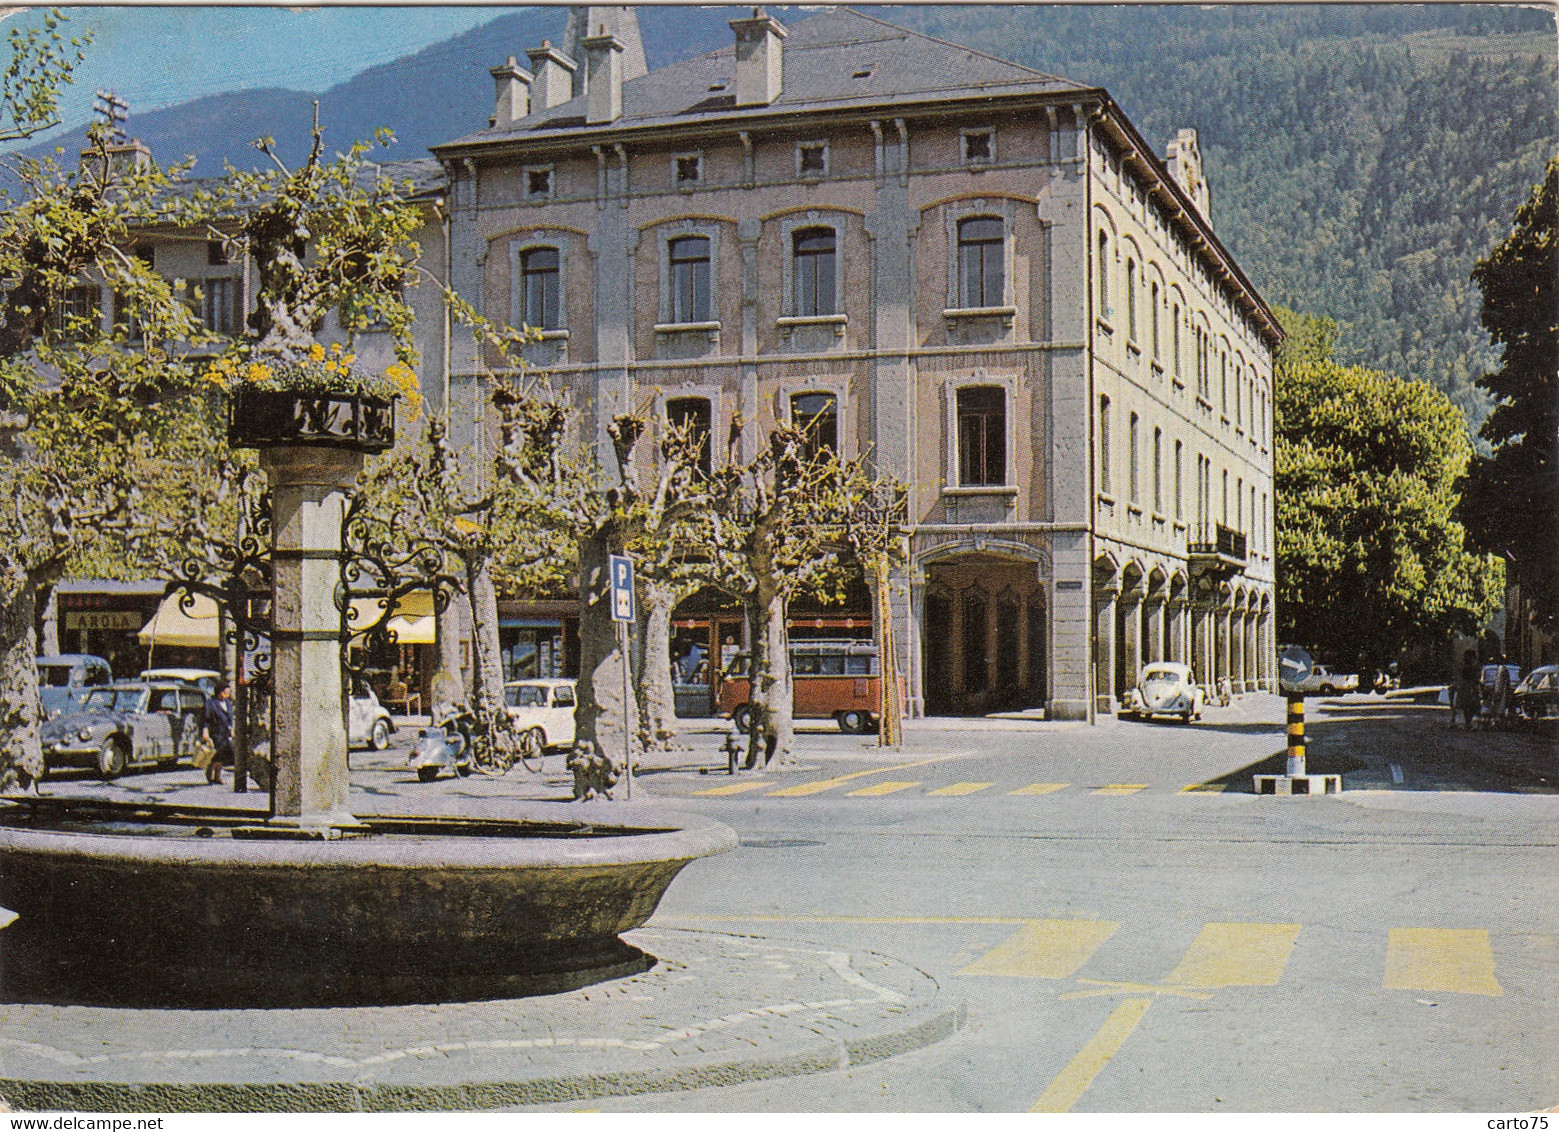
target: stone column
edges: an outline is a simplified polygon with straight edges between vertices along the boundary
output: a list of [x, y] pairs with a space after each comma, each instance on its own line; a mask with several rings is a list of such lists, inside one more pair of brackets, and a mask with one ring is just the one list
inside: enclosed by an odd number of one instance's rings
[[1232, 683], [1231, 652], [1231, 627], [1232, 609], [1221, 604], [1215, 615], [1217, 643], [1216, 645], [1215, 670], [1219, 680], [1226, 678]]
[[923, 718], [925, 713], [923, 650], [922, 639], [925, 611], [925, 574], [917, 567], [911, 566], [908, 573], [910, 614], [903, 644], [905, 663], [903, 673], [907, 686], [905, 709], [906, 718]]
[[1124, 593], [1121, 598], [1123, 611], [1121, 648], [1123, 649], [1125, 687], [1116, 690], [1118, 695], [1124, 696], [1135, 686], [1143, 661], [1141, 653], [1143, 602], [1140, 591], [1133, 593]]
[[1119, 590], [1112, 587], [1102, 587], [1095, 590], [1095, 638], [1094, 645], [1096, 712], [1112, 714], [1114, 710], [1114, 683], [1116, 636], [1116, 606]]
[[1183, 597], [1172, 598], [1167, 604], [1168, 616], [1168, 660], [1179, 663], [1190, 663], [1186, 640], [1187, 603]]
[[340, 613], [334, 602], [339, 580], [340, 527], [346, 500], [364, 461], [360, 453], [315, 445], [263, 450], [260, 460], [272, 493], [274, 538], [273, 723], [272, 751], [275, 762], [275, 823], [318, 830], [357, 823], [348, 809], [347, 741], [339, 645]]
[[1148, 644], [1147, 655], [1143, 659], [1146, 664], [1168, 659], [1164, 648], [1166, 613], [1166, 606], [1161, 598], [1148, 604], [1146, 612]]
[[1233, 693], [1238, 694], [1245, 692], [1244, 675], [1245, 640], [1244, 635], [1244, 614], [1240, 609], [1233, 609], [1229, 615], [1230, 681]]

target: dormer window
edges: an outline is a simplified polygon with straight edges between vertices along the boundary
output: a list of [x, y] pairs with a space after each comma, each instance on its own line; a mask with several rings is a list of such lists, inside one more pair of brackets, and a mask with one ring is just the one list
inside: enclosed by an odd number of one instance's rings
[[694, 152], [673, 155], [673, 181], [677, 188], [691, 187], [702, 182], [702, 154]]
[[962, 158], [965, 163], [971, 165], [982, 165], [991, 164], [994, 160], [994, 145], [993, 130], [989, 128], [962, 130], [961, 138], [963, 150]]
[[527, 167], [523, 172], [524, 182], [524, 196], [527, 201], [543, 201], [552, 199], [554, 182], [554, 171], [552, 166]]
[[797, 174], [803, 178], [820, 178], [826, 176], [828, 172], [829, 149], [827, 141], [807, 141], [799, 144], [797, 148]]

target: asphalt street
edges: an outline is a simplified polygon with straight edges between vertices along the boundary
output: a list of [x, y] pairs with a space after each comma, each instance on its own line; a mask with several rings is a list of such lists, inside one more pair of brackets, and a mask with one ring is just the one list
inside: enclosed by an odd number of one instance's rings
[[[932, 1046], [873, 1064], [799, 1078], [599, 1101], [600, 1111], [1520, 1111], [1559, 1104], [1559, 751], [1551, 737], [1449, 730], [1445, 708], [1363, 695], [1309, 703], [1310, 769], [1344, 774], [1340, 796], [1279, 798], [1252, 794], [1251, 774], [1282, 769], [1283, 700], [1249, 695], [1193, 726], [1103, 720], [1098, 726], [987, 721], [913, 725], [901, 751], [879, 750], [872, 739], [811, 728], [800, 737], [797, 765], [767, 774], [726, 775], [719, 733], [694, 729], [684, 750], [645, 758], [634, 796], [713, 815], [740, 833], [738, 850], [691, 864], [671, 887], [649, 927], [712, 930], [815, 945], [870, 949], [916, 966], [968, 1007], [966, 1027]], [[354, 790], [366, 795], [424, 792], [564, 798], [567, 783], [556, 755], [541, 774], [417, 784], [395, 750], [354, 754]], [[187, 769], [102, 783], [61, 775], [48, 789], [217, 802], [217, 791]]]

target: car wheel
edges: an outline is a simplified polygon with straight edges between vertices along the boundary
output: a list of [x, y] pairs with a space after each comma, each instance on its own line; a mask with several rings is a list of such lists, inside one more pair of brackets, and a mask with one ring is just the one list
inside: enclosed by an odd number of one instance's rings
[[435, 765], [421, 766], [417, 768], [417, 775], [420, 782], [426, 783], [434, 781], [439, 775], [439, 767]]
[[743, 734], [749, 733], [752, 720], [750, 705], [741, 705], [734, 710], [731, 717], [734, 727]]
[[1193, 718], [1192, 712], [1188, 711], [1181, 714], [1180, 721], [1184, 724], [1189, 724]]
[[115, 738], [106, 742], [99, 752], [98, 767], [100, 777], [105, 780], [116, 778], [124, 772], [129, 762], [129, 752], [123, 740]]
[[841, 731], [847, 734], [859, 734], [864, 733], [869, 725], [869, 717], [868, 713], [852, 710], [839, 712], [837, 719]]
[[390, 723], [383, 719], [376, 719], [373, 724], [370, 736], [370, 745], [374, 751], [381, 751], [388, 748], [390, 736]]

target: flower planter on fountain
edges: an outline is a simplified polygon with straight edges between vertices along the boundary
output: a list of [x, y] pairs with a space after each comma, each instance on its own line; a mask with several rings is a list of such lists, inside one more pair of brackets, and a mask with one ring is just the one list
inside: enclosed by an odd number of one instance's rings
[[[715, 821], [655, 813], [652, 821], [609, 806], [560, 820], [557, 804], [505, 805], [501, 812], [355, 816], [350, 810], [341, 654], [341, 521], [365, 454], [394, 443], [393, 401], [353, 383], [350, 356], [312, 346], [271, 363], [252, 359], [227, 366], [249, 379], [234, 399], [230, 430], [234, 445], [259, 448], [272, 499], [272, 658], [274, 779], [271, 812], [31, 799], [0, 806], [0, 904], [19, 918], [0, 933], [0, 994], [67, 1001], [229, 1006], [431, 1001], [550, 992], [643, 969], [653, 961], [617, 937], [648, 919], [671, 880], [690, 860], [735, 847], [735, 833]], [[269, 384], [288, 375], [301, 387], [276, 389]]]

